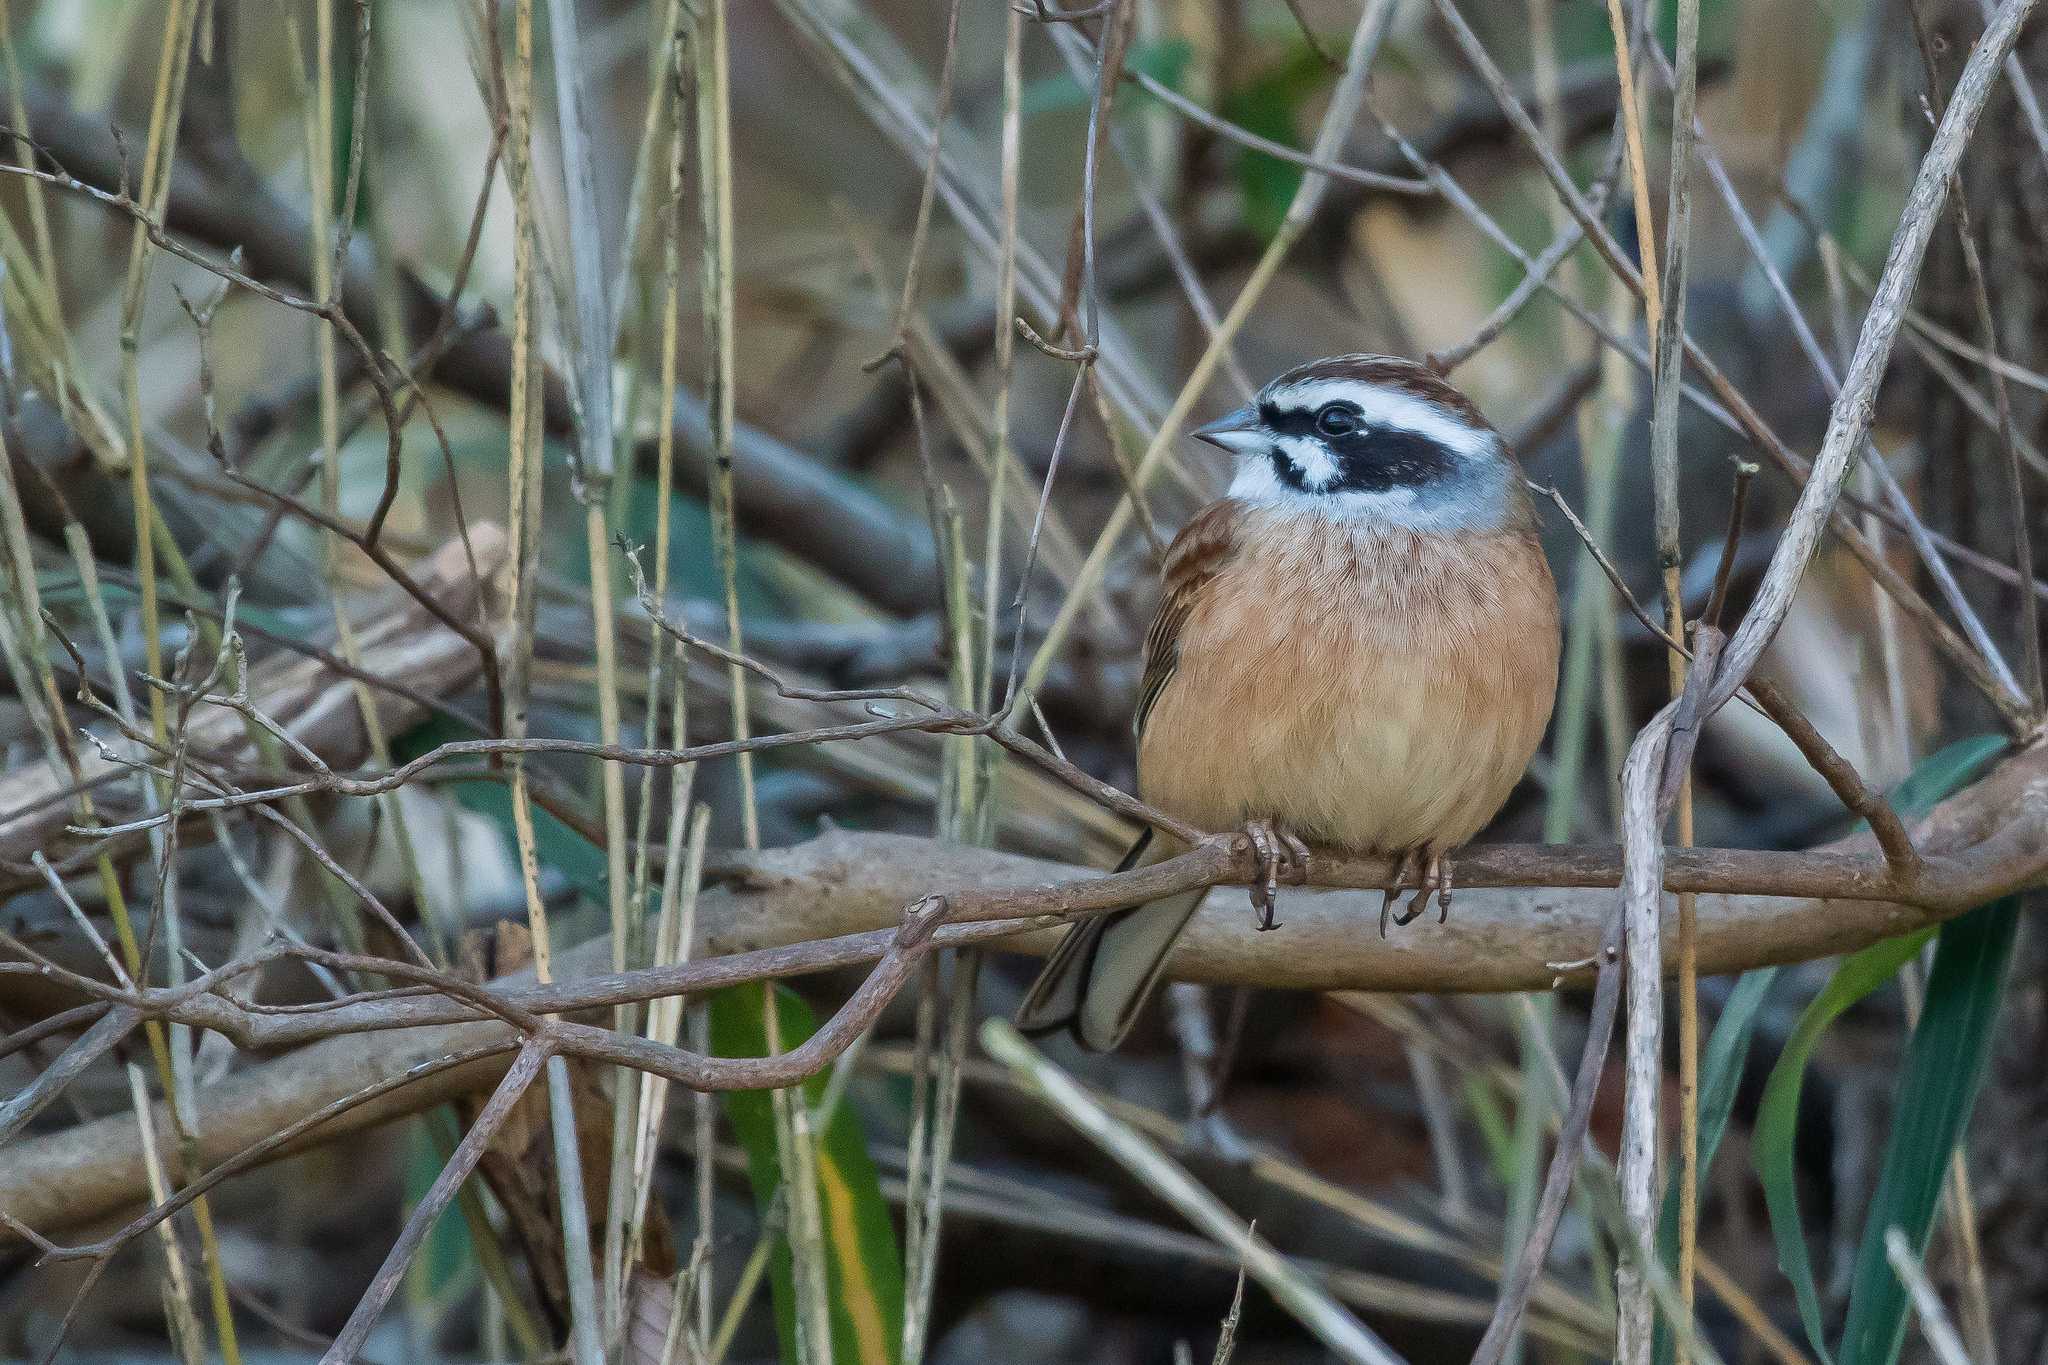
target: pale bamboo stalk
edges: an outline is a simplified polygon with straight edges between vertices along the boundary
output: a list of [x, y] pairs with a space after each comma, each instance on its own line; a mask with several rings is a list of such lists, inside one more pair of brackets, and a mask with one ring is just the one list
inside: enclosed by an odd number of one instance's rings
[[[139, 373], [139, 340], [150, 268], [154, 255], [145, 224], [138, 219], [131, 232], [128, 264], [121, 302], [121, 382], [127, 422], [127, 454], [135, 522], [135, 566], [146, 666], [151, 676], [165, 677], [156, 576], [155, 508], [149, 478]], [[190, 0], [171, 0], [165, 9], [163, 35], [137, 200], [152, 218], [160, 219], [168, 199], [176, 136], [197, 12]], [[239, 1365], [239, 1352], [208, 1201], [199, 1199], [192, 1208], [209, 1285], [217, 1341], [227, 1365]], [[158, 1021], [151, 1020], [147, 1032], [160, 1081], [176, 1115], [176, 1067], [171, 1040]], [[169, 740], [162, 691], [149, 690], [151, 733], [160, 746]], [[110, 902], [125, 946], [134, 942], [124, 901]], [[129, 969], [142, 979], [139, 950]], [[166, 865], [163, 895], [174, 897]]]
[[[726, 0], [703, 0], [696, 28], [697, 128], [703, 248], [701, 287], [708, 359], [706, 404], [710, 455], [713, 462], [713, 520], [726, 614], [727, 648], [739, 654], [743, 649], [737, 582], [737, 526], [733, 476], [736, 364], [730, 79]], [[747, 848], [759, 847], [760, 832], [751, 755], [743, 753], [735, 759], [742, 796], [742, 833]], [[750, 685], [744, 670], [734, 663], [730, 670], [732, 736], [743, 740], [751, 732], [747, 699]]]
[[[1651, 445], [1655, 535], [1665, 597], [1667, 629], [1680, 640], [1684, 634], [1677, 422], [1681, 405], [1681, 374], [1690, 254], [1691, 184], [1695, 130], [1699, 13], [1698, 0], [1677, 0], [1677, 39], [1662, 302], [1653, 331], [1655, 340]], [[1678, 1262], [1675, 1273], [1686, 1323], [1692, 1319], [1697, 1222], [1699, 1012], [1696, 900], [1689, 892], [1678, 895], [1680, 1125]], [[1628, 1210], [1637, 1255], [1657, 1256], [1658, 1152], [1654, 1136], [1648, 1146], [1652, 1164], [1647, 1183], [1648, 1203]], [[1661, 1132], [1661, 1082], [1652, 1094], [1628, 1097], [1627, 1122]], [[1693, 846], [1693, 793], [1689, 767], [1679, 786], [1676, 817], [1679, 846]], [[1686, 687], [1687, 660], [1680, 651], [1668, 650], [1669, 693], [1675, 700]], [[1630, 1047], [1635, 1048], [1638, 1015], [1657, 1006], [1630, 998]], [[1641, 1193], [1645, 1182], [1624, 1164], [1623, 1187], [1632, 1197]], [[1646, 298], [1652, 290], [1649, 251], [1644, 252]], [[1651, 1351], [1646, 1337], [1634, 1365], [1647, 1365]], [[1687, 1365], [1687, 1346], [1677, 1345], [1677, 1365]], [[1633, 1321], [1634, 1315], [1625, 1304], [1620, 1320]]]
[[[659, 332], [653, 599], [659, 604], [666, 601], [669, 568], [675, 443], [674, 420], [678, 377], [679, 317], [681, 274], [681, 200], [685, 150], [683, 112], [680, 97], [685, 53], [680, 0], [670, 0], [667, 11], [668, 29], [665, 57], [654, 79], [672, 88], [676, 97], [671, 103], [670, 136], [667, 148], [666, 211], [661, 216], [662, 273]], [[634, 905], [643, 904], [650, 877], [648, 832], [653, 804], [653, 769], [642, 771], [637, 810], [638, 844], [632, 884]], [[649, 651], [646, 685], [646, 744], [658, 743], [666, 650], [657, 642]], [[679, 721], [673, 735], [677, 744], [688, 743]], [[679, 680], [688, 674], [685, 666], [679, 669]], [[679, 707], [684, 703], [679, 690], [675, 701]]]
[[1644, 304], [1652, 336], [1657, 333], [1663, 298], [1654, 244], [1654, 218], [1648, 180], [1640, 104], [1635, 88], [1633, 47], [1620, 0], [1607, 0], [1606, 10], [1615, 54], [1619, 101], [1633, 195], [1641, 262]]
[[[578, 415], [577, 492], [583, 504], [596, 665], [599, 732], [603, 743], [616, 746], [622, 734], [608, 509], [615, 466], [611, 381], [616, 329], [596, 202], [596, 151], [590, 137], [574, 0], [551, 0], [548, 11], [559, 149], [568, 214], [568, 275], [573, 302], [572, 377]], [[612, 1160], [603, 1241], [605, 1339], [623, 1339], [625, 1308], [625, 1239], [631, 1189], [623, 1174], [631, 1160], [634, 1087], [621, 1071], [613, 1088]], [[633, 962], [635, 925], [629, 906], [630, 879], [624, 771], [617, 763], [599, 764], [613, 970], [622, 972]], [[620, 1005], [613, 1012], [614, 1027], [628, 1033], [637, 1028], [637, 1006]], [[572, 1298], [589, 1269], [587, 1259], [570, 1264]]]
[[[506, 84], [509, 122], [508, 179], [514, 206], [514, 273], [512, 385], [508, 403], [508, 461], [510, 558], [514, 567], [513, 658], [507, 681], [506, 728], [509, 737], [523, 737], [527, 727], [542, 494], [540, 386], [535, 341], [534, 239], [532, 158], [533, 0], [517, 0], [514, 10], [514, 64]], [[588, 1222], [567, 1072], [548, 1059], [549, 1121], [556, 1155], [557, 1192], [563, 1219], [565, 1268], [570, 1288], [572, 1351], [579, 1365], [591, 1365], [603, 1359], [588, 1237]], [[553, 957], [548, 918], [539, 887], [539, 868], [529, 782], [522, 754], [510, 757], [514, 831], [537, 979], [552, 980]]]
[[570, 1351], [576, 1365], [603, 1365], [605, 1353], [600, 1336], [600, 1312], [593, 1273], [588, 1210], [585, 1200], [575, 1109], [574, 1084], [565, 1059], [550, 1055], [545, 1068], [553, 1152], [562, 1217], [563, 1249], [570, 1306]]
[[[699, 804], [692, 812], [686, 794], [673, 804], [668, 828], [667, 863], [652, 964], [680, 963], [689, 959], [708, 831], [709, 808]], [[631, 1260], [638, 1262], [660, 1146], [660, 1136], [670, 1081], [652, 1073], [643, 1073], [638, 1088], [639, 1101], [633, 1155], [632, 1203], [628, 1245]], [[683, 999], [672, 996], [653, 1001], [648, 1014], [646, 1036], [665, 1045], [674, 1045], [682, 1027]], [[708, 1255], [708, 1245], [700, 1235], [699, 1244]], [[685, 845], [685, 815], [689, 828]]]
[[[1013, 8], [1006, 19], [1002, 78], [1001, 195], [995, 295], [996, 334], [992, 359], [996, 386], [990, 423], [993, 440], [988, 508], [985, 519], [979, 672], [973, 705], [985, 715], [993, 707], [995, 648], [998, 639], [1006, 472], [1018, 466], [1011, 432], [1015, 342], [1014, 329], [1007, 324], [1017, 307], [1017, 262], [1022, 123], [1022, 13]], [[1002, 766], [1002, 752], [997, 745], [985, 744], [979, 749], [980, 783], [986, 797], [973, 833], [978, 842], [992, 840], [996, 820], [993, 787]]]
[[[186, 1365], [202, 1365], [205, 1357], [203, 1332], [191, 1307], [193, 1291], [189, 1269], [169, 1218], [156, 1225], [169, 1282], [163, 1295], [171, 1337]], [[173, 1192], [152, 1119], [152, 1109], [141, 1065], [131, 1062], [125, 1066], [130, 1101], [140, 1131], [145, 1170], [152, 1201], [158, 1205], [168, 1202]]]
[[[794, 1296], [796, 1300], [797, 1357], [807, 1365], [830, 1365], [833, 1358], [829, 1278], [815, 1162], [815, 1143], [809, 1107], [799, 1086], [770, 1091], [786, 1206]], [[767, 1056], [784, 1052], [775, 982], [764, 982], [761, 991]]]
[[[514, 739], [526, 734], [533, 637], [534, 575], [542, 490], [538, 443], [540, 408], [534, 351], [534, 248], [531, 103], [533, 52], [532, 0], [517, 0], [514, 9], [514, 63], [506, 83], [508, 123], [507, 178], [514, 209], [514, 262], [511, 382], [508, 400], [508, 557], [513, 567], [512, 623], [513, 656], [506, 680], [506, 732]], [[516, 753], [510, 757], [516, 847], [524, 889], [536, 976], [541, 981], [552, 980], [552, 946], [546, 909], [539, 888], [537, 856], [524, 756]]]
[[[735, 422], [736, 340], [730, 89], [727, 9], [725, 0], [706, 0], [696, 17], [697, 133], [704, 257], [701, 280], [708, 360], [706, 404], [713, 464], [713, 520], [726, 618], [726, 647], [737, 655], [744, 649], [737, 583], [738, 539], [733, 471], [733, 431]], [[779, 1089], [771, 1092], [784, 1185], [790, 1210], [790, 1237], [801, 1359], [829, 1364], [832, 1350], [829, 1290], [808, 1111], [799, 1094]], [[749, 850], [760, 847], [760, 829], [751, 754], [735, 756], [741, 791], [743, 841]], [[752, 684], [736, 662], [729, 667], [732, 736], [743, 741], [751, 732], [747, 698]], [[770, 1054], [781, 1052], [779, 1017], [772, 983], [761, 994]]]

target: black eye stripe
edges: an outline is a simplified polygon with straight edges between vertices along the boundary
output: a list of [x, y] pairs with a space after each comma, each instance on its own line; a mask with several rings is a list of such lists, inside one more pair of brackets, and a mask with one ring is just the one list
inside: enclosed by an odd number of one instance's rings
[[1403, 428], [1360, 425], [1356, 430], [1340, 435], [1319, 430], [1318, 419], [1327, 404], [1313, 409], [1283, 408], [1269, 401], [1260, 404], [1261, 423], [1276, 436], [1306, 438], [1319, 442], [1331, 455], [1338, 471], [1333, 481], [1309, 491], [1301, 472], [1277, 442], [1271, 451], [1272, 464], [1281, 482], [1292, 489], [1325, 493], [1350, 492], [1385, 492], [1398, 487], [1417, 487], [1443, 477], [1452, 471], [1455, 458], [1436, 438]]
[[1452, 470], [1452, 456], [1436, 439], [1401, 429], [1365, 430], [1337, 439], [1323, 438], [1337, 460], [1338, 477], [1325, 487], [1326, 492], [1384, 492], [1397, 487], [1417, 487], [1445, 476]]

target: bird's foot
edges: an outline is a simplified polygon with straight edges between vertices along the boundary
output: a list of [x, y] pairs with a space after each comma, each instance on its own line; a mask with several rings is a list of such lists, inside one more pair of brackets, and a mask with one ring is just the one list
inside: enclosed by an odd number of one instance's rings
[[1413, 918], [1413, 913], [1405, 913], [1397, 919], [1393, 913], [1393, 906], [1403, 886], [1416, 869], [1423, 852], [1420, 848], [1411, 848], [1402, 851], [1394, 864], [1388, 881], [1385, 885], [1379, 925], [1380, 937], [1387, 938], [1390, 921], [1405, 925]]
[[1278, 886], [1282, 879], [1297, 884], [1307, 879], [1310, 855], [1308, 847], [1299, 837], [1268, 820], [1251, 820], [1244, 827], [1258, 864], [1250, 888], [1251, 903], [1258, 916], [1258, 928], [1262, 931], [1279, 927], [1274, 918]]
[[1411, 922], [1427, 909], [1427, 904], [1433, 892], [1438, 902], [1440, 924], [1447, 922], [1453, 890], [1453, 868], [1448, 854], [1430, 849], [1417, 889], [1402, 914], [1396, 917], [1396, 923], [1404, 925]]
[[1441, 881], [1443, 864], [1441, 856], [1432, 850], [1424, 849], [1417, 854], [1422, 863], [1421, 873], [1414, 892], [1403, 909], [1394, 915], [1394, 924], [1404, 927], [1419, 917], [1426, 909], [1430, 896], [1445, 884]]
[[[1453, 874], [1450, 859], [1443, 853], [1426, 846], [1403, 853], [1386, 888], [1381, 913], [1381, 936], [1386, 938], [1388, 922], [1404, 927], [1423, 914], [1432, 895], [1436, 896], [1439, 906], [1439, 924], [1447, 921], [1452, 894]], [[1420, 864], [1414, 892], [1405, 906], [1398, 912], [1392, 911], [1392, 905], [1412, 869]]]

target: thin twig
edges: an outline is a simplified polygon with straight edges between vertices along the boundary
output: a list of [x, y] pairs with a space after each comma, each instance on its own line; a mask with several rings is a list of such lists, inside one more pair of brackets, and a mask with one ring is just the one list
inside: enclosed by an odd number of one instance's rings
[[523, 1048], [445, 1166], [408, 1216], [406, 1224], [336, 1339], [322, 1357], [321, 1365], [354, 1365], [413, 1256], [516, 1105], [541, 1072], [550, 1055], [544, 1047], [530, 1043]]
[[1750, 486], [1759, 467], [1747, 461], [1738, 461], [1736, 465], [1727, 529], [1711, 590], [1700, 619], [1707, 625], [1719, 627], [1743, 530]]

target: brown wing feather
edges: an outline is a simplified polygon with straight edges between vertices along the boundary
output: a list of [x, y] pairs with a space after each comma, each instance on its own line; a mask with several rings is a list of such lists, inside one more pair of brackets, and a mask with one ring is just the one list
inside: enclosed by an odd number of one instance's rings
[[1203, 507], [1183, 528], [1168, 549], [1162, 572], [1162, 597], [1144, 642], [1144, 673], [1133, 729], [1142, 737], [1147, 718], [1175, 672], [1179, 657], [1179, 635], [1205, 588], [1235, 551], [1237, 526], [1243, 509], [1235, 500], [1223, 499]]

